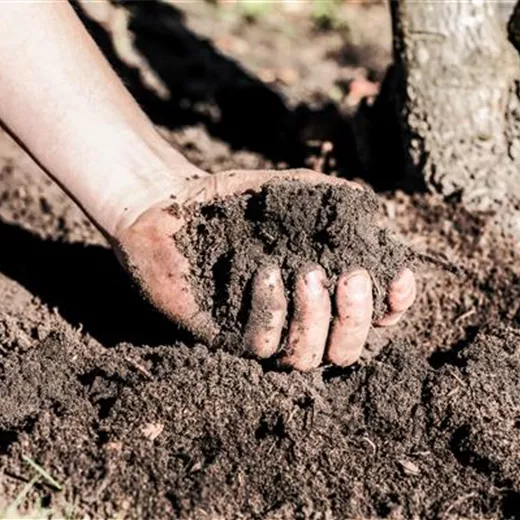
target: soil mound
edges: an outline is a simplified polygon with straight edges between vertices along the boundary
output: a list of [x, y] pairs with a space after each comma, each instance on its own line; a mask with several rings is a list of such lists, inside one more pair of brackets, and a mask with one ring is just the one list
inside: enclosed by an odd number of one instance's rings
[[0, 433], [5, 451], [10, 453], [9, 475], [26, 473], [21, 455], [31, 456], [63, 480], [73, 481], [83, 506], [105, 518], [123, 513], [130, 518], [190, 518], [313, 519], [318, 514], [330, 518], [478, 518], [518, 518], [516, 506], [520, 499], [518, 406], [515, 398], [520, 391], [520, 335], [510, 328], [482, 331], [473, 341], [437, 370], [408, 342], [396, 342], [371, 364], [336, 373], [327, 371], [311, 374], [264, 372], [259, 364], [219, 351], [212, 355], [205, 347], [133, 347], [126, 344], [107, 351], [75, 342], [65, 330], [55, 331], [30, 352], [15, 352], [4, 359], [0, 389]]
[[[461, 267], [467, 275], [456, 277], [446, 270], [417, 267], [418, 299], [397, 328], [372, 330], [368, 348], [371, 361], [346, 369], [321, 368], [310, 374], [277, 372], [256, 361], [182, 340], [182, 336], [141, 301], [101, 237], [76, 206], [10, 140], [0, 136], [0, 502], [13, 503], [36, 474], [23, 457], [34, 459], [64, 487], [59, 493], [42, 480], [28, 494], [20, 512], [43, 517], [39, 505], [53, 509], [57, 518], [304, 520], [360, 518], [520, 519], [519, 429], [520, 355], [520, 247], [496, 229], [489, 215], [471, 215], [454, 199], [448, 202], [429, 194], [382, 194], [382, 211], [373, 222], [395, 232], [414, 249]], [[329, 107], [331, 87], [346, 85], [366, 62], [355, 48], [338, 43], [338, 31], [316, 31], [294, 16], [277, 9], [254, 22], [231, 23], [207, 2], [184, 3], [204, 40], [167, 15], [167, 3], [149, 2], [161, 8], [160, 17], [153, 8], [135, 41], [151, 63], [170, 73], [173, 98], [165, 105], [153, 100], [162, 122], [174, 122], [175, 129], [166, 135], [193, 163], [210, 172], [232, 169], [276, 169], [306, 166], [321, 171], [355, 174], [354, 158], [364, 125], [339, 124], [352, 97]], [[252, 72], [294, 69], [302, 76], [292, 84], [266, 84], [264, 102], [242, 81], [248, 79], [235, 67], [235, 80], [227, 72], [228, 61], [208, 47], [207, 38], [220, 41], [226, 55], [243, 62], [245, 40]], [[287, 129], [266, 103], [280, 89], [292, 108], [280, 115], [290, 117], [299, 141], [279, 137]], [[353, 6], [363, 22], [373, 20], [374, 9], [387, 16], [386, 7]], [[219, 106], [214, 104], [217, 80], [233, 86]], [[186, 93], [195, 93], [189, 112], [171, 112], [186, 104]], [[333, 152], [322, 153], [324, 139], [333, 142]], [[273, 32], [271, 20], [279, 20], [280, 32]], [[304, 207], [300, 217], [304, 222], [312, 208]], [[198, 54], [185, 49], [190, 42], [199, 48]], [[299, 201], [284, 199], [288, 210]], [[178, 73], [183, 62], [191, 75]], [[212, 65], [204, 69], [195, 55]], [[310, 44], [313, 52], [297, 52]], [[345, 60], [357, 60], [351, 68]]]
[[379, 205], [372, 191], [327, 184], [310, 185], [296, 180], [278, 180], [266, 184], [258, 193], [250, 193], [191, 207], [187, 225], [175, 237], [182, 251], [190, 259], [194, 289], [199, 296], [199, 303], [204, 310], [210, 311], [217, 323], [222, 324], [222, 343], [233, 345], [235, 349], [248, 316], [251, 284], [259, 267], [274, 264], [281, 268], [286, 289], [290, 293], [296, 273], [313, 265], [322, 265], [328, 276], [332, 293], [339, 274], [361, 267], [367, 269], [373, 277], [376, 315], [381, 315], [385, 308], [385, 296], [388, 285], [403, 267], [413, 262], [414, 252], [392, 239], [387, 230], [378, 228], [373, 221]]

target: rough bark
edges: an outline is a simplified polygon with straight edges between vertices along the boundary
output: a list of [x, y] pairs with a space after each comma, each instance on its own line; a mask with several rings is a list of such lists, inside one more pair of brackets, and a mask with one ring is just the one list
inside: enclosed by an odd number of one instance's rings
[[391, 6], [394, 40], [395, 67], [391, 86], [401, 132], [405, 171], [409, 175], [422, 177], [427, 187], [446, 196], [458, 195], [469, 210], [497, 211], [508, 228], [520, 236], [520, 221], [516, 210], [520, 200], [520, 57], [509, 40], [502, 11], [505, 7], [497, 2], [477, 0], [439, 0], [433, 1], [393, 0]]

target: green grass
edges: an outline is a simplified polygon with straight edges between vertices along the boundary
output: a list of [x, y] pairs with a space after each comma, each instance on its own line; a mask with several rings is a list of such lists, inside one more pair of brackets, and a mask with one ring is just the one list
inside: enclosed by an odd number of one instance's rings
[[[300, 6], [303, 12], [307, 13], [310, 19], [317, 29], [322, 30], [339, 30], [343, 31], [348, 30], [348, 25], [342, 15], [342, 11], [341, 6], [345, 0], [294, 0], [295, 4], [292, 8], [296, 8]], [[240, 0], [231, 4], [219, 3], [219, 0], [204, 0], [210, 4], [217, 8], [222, 16], [240, 16], [247, 21], [251, 23], [255, 23], [260, 21], [277, 10], [283, 9], [282, 5], [278, 4], [276, 0]]]
[[316, 27], [321, 30], [344, 30], [348, 28], [345, 21], [341, 16], [340, 7], [343, 0], [312, 0], [311, 17]]
[[243, 0], [237, 3], [237, 8], [243, 17], [250, 22], [255, 22], [264, 17], [268, 14], [272, 7], [272, 2], [265, 0]]
[[20, 513], [20, 509], [26, 501], [31, 491], [38, 490], [38, 484], [43, 484], [49, 486], [54, 492], [61, 492], [63, 489], [62, 485], [46, 470], [32, 459], [26, 456], [22, 456], [24, 461], [32, 471], [33, 474], [29, 482], [26, 483], [12, 502], [2, 509], [0, 505], [0, 520], [15, 520], [19, 519], [30, 520], [49, 520], [53, 518], [60, 518], [66, 520], [73, 520], [75, 516], [75, 505], [66, 504], [65, 509], [69, 511], [59, 513], [52, 509], [42, 506], [41, 498], [28, 505], [27, 513]]

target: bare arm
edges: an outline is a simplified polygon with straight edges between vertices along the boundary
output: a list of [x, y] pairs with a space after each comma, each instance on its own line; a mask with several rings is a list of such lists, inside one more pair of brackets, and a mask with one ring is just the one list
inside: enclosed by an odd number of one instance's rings
[[0, 10], [0, 118], [46, 171], [69, 193], [108, 237], [113, 235], [116, 228], [132, 222], [146, 207], [164, 198], [166, 192], [178, 192], [182, 187], [186, 173], [196, 169], [162, 139], [113, 71], [79, 20], [67, 1], [35, 2], [23, 1], [1, 2]]

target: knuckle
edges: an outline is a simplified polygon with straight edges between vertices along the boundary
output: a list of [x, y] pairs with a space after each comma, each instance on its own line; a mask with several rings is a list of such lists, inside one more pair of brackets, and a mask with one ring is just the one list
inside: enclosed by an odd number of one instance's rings
[[270, 320], [268, 320], [272, 323], [277, 323], [280, 321], [284, 322], [286, 315], [286, 310], [287, 306], [284, 298], [277, 298], [273, 297], [267, 306], [266, 304], [266, 310], [271, 313]]

